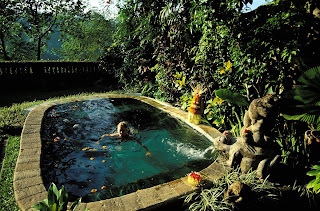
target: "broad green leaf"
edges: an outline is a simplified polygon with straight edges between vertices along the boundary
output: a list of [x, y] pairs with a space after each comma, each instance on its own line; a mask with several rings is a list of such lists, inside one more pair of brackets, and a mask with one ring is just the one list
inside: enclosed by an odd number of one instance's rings
[[266, 94], [272, 94], [273, 92], [273, 91], [272, 87], [269, 87]]
[[320, 170], [320, 165], [315, 165], [311, 168], [313, 169]]
[[53, 183], [52, 183], [49, 188], [48, 191], [48, 205], [51, 206], [55, 203], [56, 203], [57, 199], [55, 192], [57, 192], [57, 188], [55, 184]]
[[314, 170], [315, 171], [311, 171], [307, 172], [307, 175], [310, 176], [317, 176], [315, 175], [320, 174], [320, 171]]
[[307, 189], [310, 189], [314, 187], [317, 183], [316, 181], [318, 180], [314, 179], [310, 181], [307, 185]]
[[216, 96], [217, 96], [223, 100], [227, 101], [231, 103], [233, 103], [240, 106], [248, 106], [249, 104], [246, 98], [238, 93], [234, 93], [231, 91], [227, 89], [220, 89], [215, 92]]
[[59, 199], [58, 197], [59, 206], [62, 206], [64, 210], [65, 209], [66, 210], [67, 208], [68, 196], [64, 186], [63, 185], [59, 192]]
[[315, 193], [319, 193], [320, 191], [320, 183], [316, 183], [318, 184], [314, 185], [313, 190]]
[[52, 211], [57, 211], [57, 204], [55, 202], [53, 205], [49, 207], [49, 210]]
[[45, 208], [41, 202], [40, 202], [36, 204], [31, 207], [32, 208], [38, 210], [45, 210], [42, 208]]
[[74, 202], [72, 203], [70, 209], [71, 211], [75, 209], [81, 202], [82, 198], [81, 197], [79, 198]]
[[296, 115], [291, 115], [283, 114], [283, 117], [288, 120], [299, 120], [306, 114]]

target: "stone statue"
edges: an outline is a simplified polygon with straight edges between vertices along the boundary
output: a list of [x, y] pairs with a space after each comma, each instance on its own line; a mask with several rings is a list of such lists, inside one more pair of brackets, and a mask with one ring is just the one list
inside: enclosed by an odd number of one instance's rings
[[241, 131], [241, 137], [233, 137], [229, 131], [225, 131], [222, 135], [214, 140], [214, 144], [218, 150], [225, 153], [228, 157], [227, 164], [232, 167], [240, 165], [241, 170], [244, 174], [250, 170], [248, 169], [257, 169], [257, 176], [260, 178], [265, 178], [269, 173], [270, 168], [281, 158], [278, 152], [272, 136], [272, 130], [274, 126], [274, 121], [278, 114], [278, 108], [277, 104], [279, 100], [277, 96], [272, 94], [252, 101], [247, 112], [245, 114], [243, 122], [244, 125]]

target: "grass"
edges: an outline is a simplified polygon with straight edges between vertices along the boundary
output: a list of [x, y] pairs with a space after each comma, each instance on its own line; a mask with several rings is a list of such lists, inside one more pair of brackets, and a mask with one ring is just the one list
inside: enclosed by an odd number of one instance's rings
[[[9, 106], [0, 107], [0, 135], [6, 136], [8, 140], [5, 157], [3, 161], [3, 167], [1, 172], [0, 185], [0, 210], [8, 210], [12, 211], [19, 210], [14, 198], [13, 185], [13, 179], [16, 162], [19, 153], [20, 147], [20, 136], [24, 122], [27, 117], [23, 114], [24, 109], [50, 101], [74, 97], [91, 96], [96, 95], [100, 93], [89, 92], [91, 93], [82, 93], [70, 95], [54, 97], [50, 97], [45, 100], [33, 100], [20, 103], [14, 103]], [[115, 91], [113, 92], [107, 92], [110, 93], [122, 93], [125, 91]]]
[[[195, 192], [189, 195], [185, 199], [185, 203], [189, 204], [189, 210], [193, 211], [202, 210], [232, 210], [242, 208], [249, 209], [249, 208], [258, 210], [264, 206], [267, 201], [269, 206], [276, 205], [279, 197], [279, 192], [271, 183], [266, 180], [260, 180], [255, 176], [257, 171], [250, 171], [246, 174], [242, 174], [240, 171], [240, 167], [228, 173], [222, 178], [213, 182], [211, 189], [204, 189], [199, 192]], [[250, 196], [245, 198], [242, 202], [238, 204], [232, 203], [229, 199], [224, 197], [224, 194], [232, 183], [236, 182], [238, 181], [247, 185], [250, 189], [252, 193], [246, 193], [248, 194], [241, 197]]]
[[7, 145], [5, 158], [3, 162], [3, 166], [1, 174], [0, 183], [0, 206], [1, 210], [11, 210], [9, 211], [19, 210], [15, 202], [13, 188], [13, 179], [16, 162], [19, 153], [20, 141], [20, 137], [18, 136], [8, 136], [8, 143]]

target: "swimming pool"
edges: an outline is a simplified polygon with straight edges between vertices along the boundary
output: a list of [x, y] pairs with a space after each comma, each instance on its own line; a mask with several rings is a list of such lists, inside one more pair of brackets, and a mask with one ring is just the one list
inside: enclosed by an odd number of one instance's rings
[[[41, 134], [42, 144], [41, 173], [45, 186], [49, 186], [52, 181], [59, 187], [65, 186], [71, 198], [83, 197], [83, 201], [88, 202], [107, 199], [123, 195], [177, 179], [192, 171], [197, 171], [203, 169], [213, 162], [216, 157], [212, 144], [208, 139], [183, 123], [164, 112], [138, 100], [130, 99], [107, 98], [95, 100], [77, 101], [54, 106], [46, 111], [42, 124]], [[152, 154], [150, 158], [145, 156], [145, 150], [135, 141], [122, 142], [116, 139], [106, 138], [97, 143], [102, 134], [114, 132], [117, 124], [121, 121], [127, 121], [132, 129], [132, 134], [148, 147]]]

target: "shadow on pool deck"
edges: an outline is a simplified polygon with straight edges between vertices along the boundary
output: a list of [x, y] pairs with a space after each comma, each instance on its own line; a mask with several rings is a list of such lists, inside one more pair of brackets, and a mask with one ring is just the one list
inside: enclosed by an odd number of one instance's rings
[[[205, 135], [210, 140], [220, 135], [220, 132], [210, 126], [202, 125], [194, 125], [186, 122], [187, 113], [166, 103], [161, 102], [151, 98], [131, 95], [107, 94], [91, 96], [86, 97], [72, 98], [45, 103], [31, 110], [25, 122], [21, 137], [20, 151], [16, 166], [13, 184], [14, 188], [14, 193], [16, 201], [21, 210], [32, 210], [30, 207], [40, 201], [47, 198], [47, 191], [42, 180], [40, 166], [41, 144], [40, 134], [42, 118], [46, 110], [55, 105], [74, 101], [75, 100], [83, 100], [103, 98], [132, 98], [142, 101], [168, 113], [174, 117], [179, 119], [185, 122], [196, 130]], [[90, 203], [81, 203], [77, 210], [85, 210], [85, 207], [91, 211], [100, 210], [147, 210], [161, 208], [174, 205], [171, 204], [179, 203], [179, 199], [184, 196], [200, 189], [196, 187], [189, 185], [187, 181], [187, 176], [182, 178], [169, 182], [128, 194], [123, 196]], [[211, 182], [224, 176], [230, 169], [223, 165], [219, 157], [216, 161], [206, 168], [199, 172], [206, 176], [205, 184], [209, 186]]]

